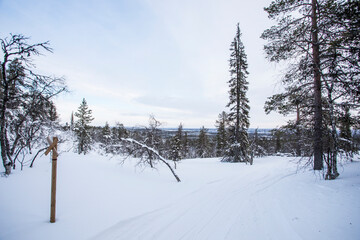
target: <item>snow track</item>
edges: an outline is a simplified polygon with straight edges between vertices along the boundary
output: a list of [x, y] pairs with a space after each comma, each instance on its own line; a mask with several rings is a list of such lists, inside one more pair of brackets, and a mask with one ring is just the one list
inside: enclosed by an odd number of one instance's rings
[[[281, 185], [282, 181], [295, 176], [295, 168], [289, 169], [286, 160], [282, 159], [272, 163], [277, 165], [279, 172], [272, 172], [264, 166], [260, 167], [245, 165], [241, 166], [234, 164], [236, 168], [242, 168], [247, 170], [239, 170], [239, 174], [232, 174], [222, 179], [209, 182], [190, 194], [180, 198], [169, 206], [157, 210], [125, 221], [121, 221], [93, 238], [91, 240], [152, 239], [157, 240], [180, 239], [184, 240], [189, 239], [272, 239], [310, 239], [301, 235], [300, 229], [292, 224], [299, 218], [287, 215], [282, 206], [283, 202], [287, 200], [287, 194], [291, 194], [291, 190], [287, 193]], [[317, 239], [322, 239], [320, 234]]]
[[183, 182], [177, 183], [167, 168], [159, 165], [158, 170], [150, 169], [134, 170], [135, 160], [130, 159], [122, 166], [114, 159], [110, 161], [106, 158], [95, 154], [85, 156], [66, 153], [61, 156], [58, 165], [57, 221], [53, 225], [48, 222], [50, 189], [49, 184], [51, 162], [47, 159], [39, 159], [34, 169], [26, 169], [22, 172], [16, 172], [8, 178], [0, 178], [0, 191], [7, 194], [0, 194], [0, 213], [0, 240], [60, 240], [64, 239], [91, 240], [221, 240], [255, 239], [268, 240], [347, 240], [360, 239], [360, 162], [345, 164], [343, 170], [336, 181], [324, 181], [311, 171], [296, 173], [297, 167], [290, 158], [278, 157], [269, 157], [256, 160], [252, 166], [241, 163], [222, 163], [217, 159], [197, 159], [183, 160], [176, 171]]

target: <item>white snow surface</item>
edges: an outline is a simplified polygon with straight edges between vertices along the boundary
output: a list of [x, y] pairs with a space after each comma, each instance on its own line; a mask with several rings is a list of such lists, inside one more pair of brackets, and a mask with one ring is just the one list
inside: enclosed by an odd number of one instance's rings
[[127, 159], [124, 165], [119, 164], [119, 159], [101, 156], [94, 153], [85, 156], [65, 152], [58, 157], [56, 223], [49, 223], [51, 163], [50, 157], [43, 156], [36, 160], [34, 169], [26, 168], [22, 171], [16, 170], [8, 177], [0, 176], [0, 240], [24, 240], [91, 239], [95, 240], [140, 239], [172, 240], [177, 239], [213, 240], [230, 239], [271, 239], [280, 240], [303, 239], [332, 240], [360, 239], [360, 162], [346, 163], [340, 170], [340, 177], [332, 181], [326, 181], [312, 171], [297, 171], [297, 167], [292, 158], [282, 157], [268, 157], [256, 159], [252, 166], [241, 163], [223, 163], [218, 159], [193, 159], [183, 160], [176, 171], [183, 182], [177, 183], [166, 166], [157, 166], [157, 170], [146, 168], [135, 168], [136, 159]]

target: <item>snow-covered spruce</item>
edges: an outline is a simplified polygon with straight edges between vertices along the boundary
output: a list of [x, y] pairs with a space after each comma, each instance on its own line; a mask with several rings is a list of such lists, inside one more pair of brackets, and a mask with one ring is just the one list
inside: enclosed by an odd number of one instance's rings
[[248, 69], [247, 58], [244, 46], [241, 40], [241, 34], [239, 24], [237, 24], [237, 30], [233, 42], [231, 43], [230, 72], [231, 78], [228, 82], [230, 88], [229, 93], [229, 103], [226, 105], [231, 109], [228, 115], [229, 131], [229, 146], [222, 161], [229, 162], [249, 162], [251, 165], [253, 160], [249, 152], [249, 143], [247, 131], [249, 127], [249, 109], [250, 111], [249, 101], [246, 95], [248, 88], [248, 82], [246, 79], [248, 74], [247, 67]]

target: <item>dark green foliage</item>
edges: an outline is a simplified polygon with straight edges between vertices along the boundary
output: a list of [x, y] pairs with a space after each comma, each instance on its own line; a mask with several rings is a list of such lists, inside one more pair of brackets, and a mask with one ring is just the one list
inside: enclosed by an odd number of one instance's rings
[[275, 111], [285, 116], [293, 113], [297, 113], [297, 121], [299, 121], [303, 118], [308, 115], [313, 111], [311, 107], [312, 103], [312, 99], [309, 95], [309, 89], [305, 87], [301, 88], [302, 87], [286, 87], [285, 92], [280, 94], [276, 94], [268, 98], [266, 102], [264, 107], [266, 114], [268, 114], [273, 111]]
[[342, 107], [343, 112], [341, 116], [338, 121], [339, 121], [339, 127], [340, 133], [339, 135], [340, 139], [339, 148], [344, 151], [347, 155], [352, 156], [353, 152], [356, 152], [356, 149], [354, 147], [354, 142], [351, 129], [354, 124], [354, 120], [351, 116], [349, 109], [350, 108], [346, 105]]
[[109, 122], [106, 122], [104, 127], [102, 128], [101, 133], [101, 137], [100, 142], [101, 140], [101, 144], [100, 146], [104, 149], [106, 153], [108, 153], [112, 152], [113, 148], [112, 149], [112, 145], [114, 142], [113, 135], [110, 127], [108, 123]]
[[[187, 139], [184, 138], [183, 133], [183, 128], [182, 124], [180, 124], [176, 133], [170, 140], [170, 149], [169, 158], [175, 162], [175, 168], [176, 166], [176, 162], [180, 161], [183, 157], [186, 154], [184, 150], [185, 148], [185, 143], [187, 146]], [[186, 139], [186, 143], [185, 141]]]
[[[322, 155], [326, 158], [327, 167], [330, 171], [329, 176], [337, 176], [336, 167], [340, 141], [337, 130], [340, 106], [346, 104], [352, 110], [357, 109], [360, 96], [360, 68], [359, 64], [360, 28], [360, 6], [359, 1], [341, 1], [334, 0], [308, 1], [274, 0], [266, 10], [270, 18], [276, 20], [277, 24], [269, 29], [265, 30], [261, 37], [269, 41], [264, 47], [268, 60], [276, 62], [287, 60], [293, 60], [289, 66], [288, 70], [283, 79], [286, 91], [284, 94], [277, 94], [270, 98], [265, 107], [266, 112], [275, 110], [285, 115], [292, 112], [297, 112], [298, 116], [294, 126], [299, 137], [304, 129], [313, 128], [314, 170], [322, 169]], [[324, 150], [326, 154], [322, 154]]]
[[76, 134], [77, 138], [77, 145], [78, 143], [77, 150], [78, 154], [82, 154], [81, 153], [85, 154], [89, 152], [91, 150], [92, 138], [90, 134], [90, 130], [91, 128], [89, 124], [95, 119], [92, 116], [92, 110], [89, 109], [86, 101], [84, 97], [83, 100], [80, 106], [79, 107], [77, 113], [76, 111], [74, 116], [78, 118], [76, 122], [75, 123], [74, 130]]
[[227, 125], [228, 118], [227, 114], [223, 111], [220, 115], [219, 113], [218, 119], [216, 122], [215, 126], [217, 127], [216, 142], [216, 155], [217, 157], [221, 157], [224, 156], [225, 152], [228, 147], [228, 142]]
[[123, 124], [117, 122], [115, 127], [112, 130], [112, 137], [117, 144], [121, 138], [127, 138], [129, 136], [129, 132], [128, 131]]
[[[314, 116], [313, 120], [314, 126], [314, 169], [318, 170], [322, 169], [322, 120], [321, 90], [320, 65], [318, 37], [319, 32], [318, 11], [318, 7], [312, 0], [312, 3], [302, 1], [282, 0], [277, 0], [272, 2], [268, 8], [265, 8], [270, 18], [277, 21], [277, 25], [273, 26], [269, 29], [265, 30], [261, 37], [269, 41], [264, 47], [267, 57], [271, 61], [278, 62], [283, 60], [294, 59], [296, 63], [291, 66], [287, 76], [294, 76], [293, 78], [289, 78], [284, 82], [287, 87], [291, 88], [293, 82], [297, 87], [306, 84], [313, 84], [312, 93], [313, 98]], [[294, 71], [300, 74], [293, 74]], [[303, 75], [307, 73], [310, 75]]]
[[210, 157], [210, 151], [209, 140], [207, 134], [207, 129], [203, 126], [200, 130], [196, 146], [196, 153], [198, 157], [203, 158]]
[[250, 108], [248, 98], [245, 96], [248, 89], [248, 83], [246, 79], [248, 74], [247, 67], [248, 69], [247, 58], [245, 51], [244, 46], [241, 40], [241, 34], [239, 24], [237, 24], [237, 29], [235, 37], [231, 45], [230, 52], [231, 50], [230, 63], [230, 73], [231, 77], [228, 83], [230, 88], [229, 93], [229, 102], [226, 106], [230, 108], [228, 115], [229, 131], [229, 147], [224, 156], [222, 161], [231, 162], [251, 162], [251, 158], [249, 154], [249, 143], [247, 131], [249, 126], [249, 112]]
[[102, 130], [102, 142], [105, 144], [110, 144], [112, 141], [112, 136], [111, 129], [107, 121], [105, 124], [105, 125]]
[[188, 158], [189, 156], [189, 148], [190, 150], [188, 135], [186, 131], [184, 134], [183, 141], [182, 154], [183, 158]]
[[233, 126], [229, 128], [229, 137], [230, 135], [229, 142], [230, 142], [229, 147], [225, 153], [225, 155], [222, 160], [222, 161], [229, 162], [247, 162], [252, 163], [251, 155], [250, 150], [250, 143], [249, 143], [247, 131], [243, 130], [240, 130], [237, 134], [235, 129]]
[[170, 141], [171, 148], [170, 150], [169, 159], [174, 161], [176, 165], [176, 162], [180, 161], [182, 157], [181, 156], [181, 140], [180, 140], [178, 135], [176, 135], [172, 137]]
[[255, 129], [254, 136], [251, 138], [250, 145], [251, 158], [258, 157], [262, 157], [267, 155], [268, 153], [267, 149], [262, 140], [259, 136], [258, 133], [258, 129]]

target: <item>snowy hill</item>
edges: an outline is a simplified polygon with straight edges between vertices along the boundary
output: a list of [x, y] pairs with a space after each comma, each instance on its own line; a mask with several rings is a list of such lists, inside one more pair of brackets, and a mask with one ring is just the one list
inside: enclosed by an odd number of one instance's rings
[[91, 239], [111, 240], [120, 239], [194, 239], [198, 240], [213, 239], [318, 239], [360, 239], [360, 162], [347, 163], [340, 171], [340, 177], [333, 181], [325, 181], [311, 171], [296, 171], [297, 167], [291, 158], [277, 157], [269, 157], [255, 160], [254, 165], [222, 163], [217, 159], [197, 159], [183, 160], [176, 171], [183, 182], [177, 183], [169, 171], [164, 166], [157, 166], [157, 170], [150, 169], [134, 168], [136, 161], [130, 158], [124, 165], [119, 165], [119, 159], [110, 159], [93, 153], [85, 156], [72, 153], [64, 153], [59, 156], [58, 167], [57, 208], [56, 223], [49, 224], [51, 163], [49, 157], [42, 157], [37, 160], [33, 169], [25, 168], [22, 172], [16, 171], [8, 177], [0, 177], [0, 240]]

